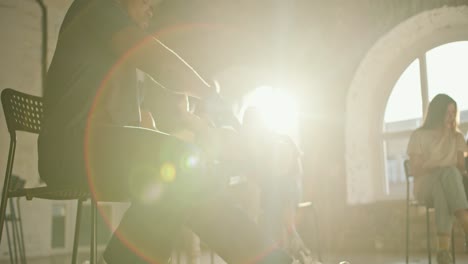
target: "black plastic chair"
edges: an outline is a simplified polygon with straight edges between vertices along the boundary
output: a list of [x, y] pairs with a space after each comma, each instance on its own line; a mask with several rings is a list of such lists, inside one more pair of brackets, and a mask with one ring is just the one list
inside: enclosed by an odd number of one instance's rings
[[[89, 190], [67, 189], [61, 189], [48, 187], [26, 188], [16, 190], [12, 189], [11, 183], [16, 147], [16, 132], [20, 131], [38, 134], [41, 129], [41, 122], [43, 118], [43, 109], [42, 98], [13, 90], [8, 88], [2, 91], [1, 95], [1, 99], [8, 130], [10, 135], [10, 144], [0, 207], [0, 242], [2, 237], [3, 228], [6, 218], [6, 211], [8, 199], [16, 197], [24, 197], [28, 200], [35, 198], [54, 200], [77, 200], [77, 210], [74, 239], [72, 258], [72, 264], [76, 264], [82, 205], [84, 201], [92, 198]], [[96, 238], [97, 210], [96, 201], [91, 201], [91, 232], [90, 255], [90, 263], [93, 264], [97, 263], [97, 249]]]
[[[432, 209], [431, 205], [427, 205], [420, 203], [416, 200], [410, 199], [410, 180], [414, 176], [411, 174], [409, 160], [404, 160], [404, 168], [406, 179], [406, 264], [410, 263], [409, 262], [409, 243], [410, 223], [409, 207], [412, 206], [418, 207], [421, 206], [425, 208], [426, 214], [426, 227], [427, 245], [428, 263], [431, 264], [432, 262], [431, 240], [430, 223], [430, 219], [429, 215], [430, 209]], [[454, 236], [454, 230], [452, 227], [451, 242], [451, 248], [453, 260], [454, 264], [456, 263], [455, 255]]]

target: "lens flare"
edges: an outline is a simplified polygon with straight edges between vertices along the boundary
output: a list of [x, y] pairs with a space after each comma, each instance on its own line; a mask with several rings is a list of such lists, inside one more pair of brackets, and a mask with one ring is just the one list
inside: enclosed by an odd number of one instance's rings
[[283, 90], [275, 89], [269, 86], [260, 86], [247, 95], [245, 99], [246, 107], [257, 107], [260, 111], [261, 117], [268, 129], [281, 133], [290, 134], [294, 134], [294, 132], [297, 128], [298, 124], [298, 109], [296, 101], [294, 97]]
[[154, 182], [152, 183], [147, 185], [143, 191], [140, 198], [141, 198], [141, 201], [145, 203], [150, 203], [158, 200], [163, 192], [163, 188], [162, 183]]
[[174, 165], [170, 163], [164, 163], [161, 167], [160, 172], [160, 176], [162, 181], [166, 183], [168, 183], [173, 182], [176, 176], [176, 169]]
[[192, 155], [188, 156], [185, 160], [185, 167], [188, 168], [195, 168], [199, 163], [199, 157], [195, 155]]

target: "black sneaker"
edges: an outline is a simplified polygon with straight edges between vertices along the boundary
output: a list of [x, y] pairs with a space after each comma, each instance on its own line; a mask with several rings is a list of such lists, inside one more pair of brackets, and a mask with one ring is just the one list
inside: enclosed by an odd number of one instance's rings
[[440, 250], [437, 254], [437, 263], [440, 264], [449, 264], [453, 263], [452, 257], [448, 250]]

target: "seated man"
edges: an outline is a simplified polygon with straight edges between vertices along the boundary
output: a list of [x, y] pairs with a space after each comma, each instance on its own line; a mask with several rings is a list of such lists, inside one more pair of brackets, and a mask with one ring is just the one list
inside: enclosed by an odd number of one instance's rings
[[203, 126], [203, 122], [186, 122], [192, 137], [180, 136], [186, 140], [139, 126], [152, 127], [151, 117], [147, 114], [142, 115], [137, 85], [136, 70], [141, 70], [172, 91], [182, 94], [188, 94], [206, 100], [217, 98], [213, 88], [184, 61], [175, 53], [145, 31], [153, 14], [153, 0], [74, 0], [62, 24], [54, 56], [47, 75], [44, 97], [45, 118], [38, 141], [39, 169], [40, 176], [50, 186], [71, 186], [91, 189], [96, 200], [116, 196], [132, 198], [132, 202], [104, 252], [104, 259], [108, 264], [129, 263], [165, 263], [170, 258], [174, 234], [184, 225], [192, 230], [228, 263], [291, 263], [292, 259], [264, 238], [260, 229], [240, 211], [225, 200], [214, 175], [210, 175], [210, 160], [206, 159], [205, 150], [211, 148], [212, 134], [216, 134], [216, 129]]

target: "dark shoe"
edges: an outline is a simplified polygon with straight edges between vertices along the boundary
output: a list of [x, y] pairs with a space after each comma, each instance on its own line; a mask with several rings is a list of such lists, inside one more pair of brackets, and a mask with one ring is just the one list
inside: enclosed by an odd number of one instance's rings
[[449, 264], [453, 263], [452, 257], [448, 250], [440, 250], [437, 254], [437, 263], [440, 264]]

